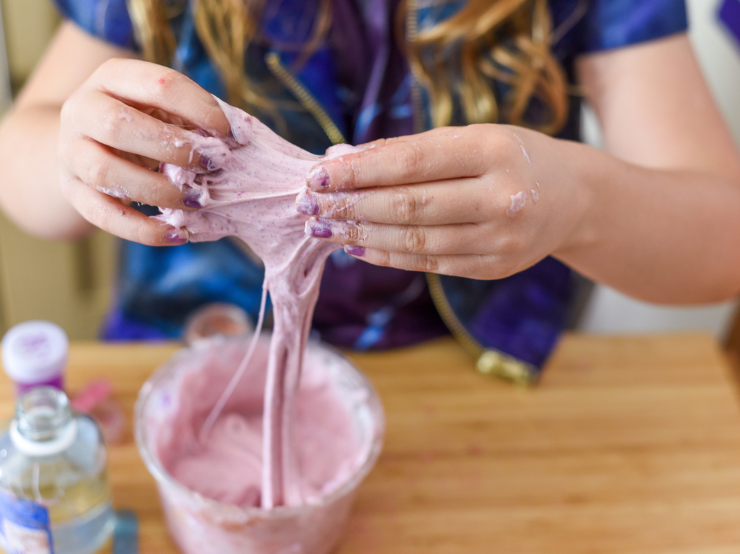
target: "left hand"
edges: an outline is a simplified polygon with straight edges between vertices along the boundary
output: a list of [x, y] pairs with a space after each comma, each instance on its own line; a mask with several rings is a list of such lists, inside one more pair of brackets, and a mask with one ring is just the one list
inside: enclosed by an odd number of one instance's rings
[[569, 144], [526, 129], [492, 124], [440, 128], [421, 134], [374, 142], [363, 146], [361, 151], [320, 163], [308, 174], [309, 198], [302, 198], [297, 207], [302, 213], [313, 216], [306, 226], [307, 234], [344, 245], [349, 254], [376, 265], [484, 279], [504, 278], [529, 267], [548, 255], [568, 246], [585, 206], [587, 195], [579, 191], [577, 181], [570, 173], [570, 161], [579, 154]]

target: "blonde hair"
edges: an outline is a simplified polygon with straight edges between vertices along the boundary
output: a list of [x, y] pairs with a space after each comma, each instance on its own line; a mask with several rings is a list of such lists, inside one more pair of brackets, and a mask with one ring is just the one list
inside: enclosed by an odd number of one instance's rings
[[[465, 123], [503, 122], [530, 127], [554, 135], [565, 123], [568, 111], [567, 82], [562, 68], [550, 51], [552, 25], [545, 0], [470, 0], [450, 18], [427, 29], [416, 30], [416, 0], [401, 0], [397, 14], [399, 41], [407, 55], [411, 71], [429, 94], [432, 122], [434, 127], [459, 122], [455, 114], [460, 113]], [[263, 83], [254, 82], [245, 72], [245, 52], [249, 44], [262, 40], [258, 27], [265, 0], [195, 0], [195, 22], [198, 36], [223, 78], [229, 101], [257, 114], [276, 116], [279, 107], [297, 108], [293, 105], [278, 105]], [[168, 21], [174, 14], [167, 12], [164, 0], [128, 0], [130, 14], [145, 58], [164, 65], [172, 63], [176, 43]], [[302, 63], [321, 43], [329, 28], [331, 16], [331, 0], [322, 0], [309, 40], [305, 44], [280, 45], [301, 52], [298, 63]], [[527, 113], [534, 100], [549, 112], [545, 122], [527, 121]], [[510, 89], [505, 98], [496, 98], [495, 82], [505, 83]]]

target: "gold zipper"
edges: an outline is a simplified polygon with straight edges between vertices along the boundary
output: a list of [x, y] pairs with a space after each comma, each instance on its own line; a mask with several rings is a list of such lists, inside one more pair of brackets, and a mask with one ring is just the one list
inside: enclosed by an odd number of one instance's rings
[[[445, 294], [439, 275], [427, 272], [426, 276], [431, 297], [443, 321], [457, 341], [476, 359], [476, 369], [483, 374], [502, 378], [523, 386], [527, 386], [536, 382], [538, 374], [536, 368], [494, 349], [487, 349], [471, 335], [459, 319], [452, 308]], [[414, 118], [414, 133], [425, 132], [423, 109], [421, 103], [421, 89], [418, 81], [411, 71], [412, 84], [411, 95]], [[411, 42], [415, 41], [418, 33], [418, 0], [407, 0], [407, 10], [405, 26], [407, 39]]]
[[[424, 115], [421, 103], [421, 89], [418, 80], [411, 70], [408, 71], [411, 79], [411, 97], [413, 113], [413, 123], [414, 133], [420, 133], [426, 130], [424, 124]], [[414, 42], [418, 34], [418, 0], [407, 0], [406, 27], [406, 34], [408, 42]]]
[[281, 62], [278, 53], [271, 52], [266, 55], [266, 62], [273, 75], [280, 80], [283, 85], [288, 88], [305, 109], [314, 117], [333, 144], [345, 143], [346, 139], [331, 118], [309, 91], [288, 70]]
[[436, 274], [428, 273], [426, 275], [431, 297], [444, 322], [458, 342], [470, 353], [476, 358], [476, 369], [483, 374], [502, 378], [523, 386], [529, 386], [536, 382], [538, 375], [536, 368], [495, 349], [486, 348], [472, 336], [459, 319], [452, 308], [444, 292], [440, 277]]
[[[521, 385], [530, 385], [536, 381], [537, 373], [534, 368], [499, 351], [485, 348], [470, 334], [454, 313], [445, 295], [438, 275], [428, 273], [426, 276], [433, 301], [443, 320], [457, 340], [477, 359], [476, 368], [482, 374], [500, 377]], [[288, 70], [281, 62], [277, 53], [271, 52], [266, 55], [266, 63], [271, 71], [317, 121], [333, 144], [345, 143], [346, 139], [327, 113], [313, 96]], [[415, 133], [424, 131], [424, 115], [422, 111], [420, 86], [417, 79], [411, 73], [412, 83], [411, 96], [413, 107]], [[407, 36], [413, 41], [418, 31], [417, 24], [417, 0], [408, 0], [408, 8], [406, 24]]]

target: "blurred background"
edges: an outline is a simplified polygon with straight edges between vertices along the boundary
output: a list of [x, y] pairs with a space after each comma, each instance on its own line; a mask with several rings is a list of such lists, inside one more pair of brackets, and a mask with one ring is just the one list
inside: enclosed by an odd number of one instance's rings
[[[44, 319], [56, 322], [75, 340], [95, 338], [100, 321], [108, 304], [114, 282], [116, 241], [102, 231], [88, 240], [69, 244], [36, 239], [24, 234], [0, 213], [0, 333], [15, 324], [30, 319]], [[706, 330], [722, 340], [732, 331], [737, 302], [694, 308], [665, 308], [634, 301], [609, 288], [596, 286], [586, 304], [579, 326], [581, 331], [599, 333], [634, 333], [685, 330]], [[31, 72], [60, 21], [49, 0], [0, 0], [2, 19], [0, 42], [0, 115], [8, 109], [13, 94], [18, 91]], [[740, 37], [734, 37], [717, 17], [722, 0], [688, 0], [691, 29], [690, 35], [706, 77], [739, 147], [740, 142]], [[598, 124], [586, 108], [583, 133], [586, 141], [597, 146], [600, 142]]]

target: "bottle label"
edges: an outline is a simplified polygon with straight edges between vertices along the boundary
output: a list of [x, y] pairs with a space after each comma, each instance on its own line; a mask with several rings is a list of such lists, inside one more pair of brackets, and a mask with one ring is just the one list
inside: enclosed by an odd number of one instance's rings
[[0, 491], [0, 541], [7, 554], [54, 554], [51, 530], [51, 523], [48, 509], [37, 502], [17, 498], [3, 491]]

